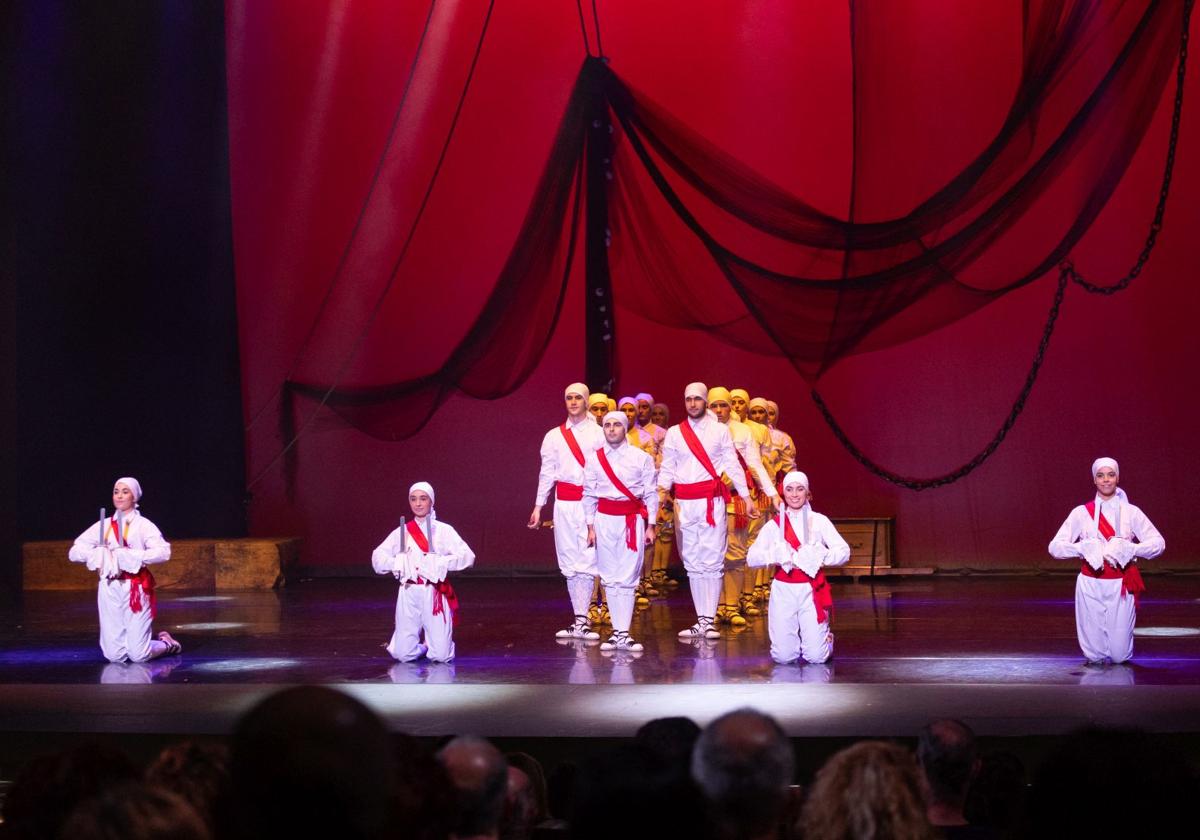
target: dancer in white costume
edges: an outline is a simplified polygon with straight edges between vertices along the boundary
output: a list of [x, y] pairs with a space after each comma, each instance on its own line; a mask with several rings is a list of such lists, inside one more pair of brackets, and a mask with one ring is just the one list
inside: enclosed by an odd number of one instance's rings
[[1097, 492], [1093, 500], [1072, 510], [1049, 545], [1049, 554], [1058, 559], [1081, 559], [1081, 569], [1076, 581], [1075, 599], [1077, 634], [1081, 650], [1089, 662], [1100, 665], [1106, 658], [1115, 664], [1132, 658], [1137, 602], [1144, 587], [1137, 560], [1155, 558], [1165, 550], [1165, 540], [1141, 509], [1129, 503], [1124, 490], [1119, 488], [1119, 466], [1113, 458], [1100, 458], [1093, 463], [1091, 473]]
[[[714, 619], [720, 595], [726, 543], [726, 520], [724, 509], [730, 494], [720, 476], [726, 474], [741, 497], [749, 499], [744, 473], [738, 462], [728, 428], [707, 412], [708, 387], [696, 381], [685, 388], [686, 420], [669, 429], [665, 438], [658, 484], [663, 491], [675, 490], [675, 524], [680, 556], [687, 571], [697, 619], [696, 624], [678, 633], [681, 639], [720, 638]], [[758, 515], [754, 500], [749, 500], [747, 515]]]
[[584, 508], [589, 530], [587, 541], [596, 548], [597, 564], [612, 618], [613, 635], [600, 646], [602, 650], [641, 651], [643, 646], [631, 638], [629, 632], [634, 606], [635, 590], [641, 575], [644, 546], [654, 541], [654, 525], [646, 523], [656, 521], [658, 501], [654, 462], [650, 455], [628, 442], [629, 421], [625, 412], [615, 411], [605, 415], [602, 428], [606, 441], [587, 462], [584, 480]]
[[599, 633], [589, 628], [587, 616], [597, 572], [595, 550], [587, 543], [587, 527], [582, 503], [584, 467], [587, 460], [604, 442], [602, 429], [588, 413], [589, 391], [584, 383], [574, 383], [565, 389], [566, 421], [545, 433], [540, 450], [541, 465], [535, 504], [527, 524], [530, 529], [539, 528], [542, 510], [553, 488], [555, 495], [553, 516], [555, 547], [559, 568], [566, 581], [574, 619], [569, 627], [556, 633], [558, 638], [599, 639]]
[[152, 621], [156, 612], [155, 580], [149, 566], [168, 561], [171, 549], [154, 523], [142, 516], [137, 508], [142, 492], [141, 484], [133, 477], [122, 477], [115, 482], [112, 497], [115, 510], [111, 519], [104, 519], [81, 534], [69, 550], [69, 560], [86, 564], [88, 569], [99, 573], [97, 598], [100, 629], [100, 646], [104, 656], [111, 662], [140, 662], [181, 652], [182, 646], [165, 631], [152, 640]]
[[830, 628], [830, 614], [833, 605], [824, 567], [845, 565], [850, 555], [850, 548], [827, 517], [810, 509], [808, 478], [803, 472], [787, 473], [783, 480], [785, 509], [768, 521], [749, 550], [747, 560], [749, 567], [762, 567], [777, 563], [779, 568], [773, 581], [768, 623], [772, 658], [779, 664], [789, 664], [801, 659], [810, 664], [822, 664], [832, 656], [834, 638]]
[[451, 525], [437, 520], [435, 509], [435, 492], [428, 482], [417, 482], [410, 487], [408, 501], [414, 518], [393, 531], [372, 553], [372, 566], [378, 574], [393, 574], [400, 583], [396, 607], [394, 633], [387, 646], [388, 653], [401, 662], [410, 662], [426, 655], [432, 662], [449, 662], [455, 655], [453, 632], [457, 609], [457, 598], [447, 578], [448, 573], [468, 568], [474, 563], [475, 555]]

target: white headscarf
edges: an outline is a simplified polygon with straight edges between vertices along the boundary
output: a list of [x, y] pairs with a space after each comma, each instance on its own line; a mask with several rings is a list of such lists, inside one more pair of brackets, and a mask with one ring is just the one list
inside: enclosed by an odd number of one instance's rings
[[[1094, 461], [1091, 468], [1091, 476], [1093, 480], [1100, 469], [1104, 467], [1111, 467], [1119, 478], [1119, 466], [1117, 461], [1110, 457], [1101, 457]], [[1123, 489], [1118, 486], [1115, 493], [1117, 504], [1117, 523], [1111, 523], [1119, 536], [1121, 527], [1120, 521], [1122, 512], [1121, 505], [1128, 505], [1129, 501], [1127, 495]], [[1094, 500], [1093, 524], [1098, 534], [1099, 531], [1099, 520], [1101, 513], [1101, 498], [1098, 491]]]
[[142, 496], [142, 489], [140, 484], [136, 478], [130, 477], [120, 477], [114, 483], [114, 490], [117, 485], [124, 485], [133, 493], [135, 500], [135, 507], [138, 507], [137, 503]]
[[[786, 474], [782, 482], [782, 486], [785, 490], [789, 486], [797, 484], [803, 486], [806, 490], [810, 489], [808, 477], [803, 471], [793, 471]], [[809, 529], [808, 524], [811, 507], [810, 501], [807, 499], [798, 512], [801, 517], [802, 529], [801, 544], [807, 546], [809, 539]]]
[[572, 394], [576, 394], [582, 396], [586, 403], [590, 398], [590, 392], [588, 388], [584, 383], [577, 382], [567, 386], [564, 393], [564, 397]]
[[632, 396], [625, 396], [620, 398], [617, 402], [618, 408], [623, 405], [627, 403], [632, 404], [636, 410], [637, 406], [637, 399]]
[[641, 392], [636, 395], [636, 399], [639, 403], [644, 400], [652, 406], [653, 406], [654, 402], [654, 398], [650, 393], [646, 392]]
[[622, 411], [608, 411], [602, 419], [602, 427], [611, 418], [619, 419], [626, 431], [628, 433], [629, 425], [628, 416]]
[[684, 394], [685, 398], [698, 396], [707, 402], [709, 388], [702, 382], [693, 382], [686, 386]]

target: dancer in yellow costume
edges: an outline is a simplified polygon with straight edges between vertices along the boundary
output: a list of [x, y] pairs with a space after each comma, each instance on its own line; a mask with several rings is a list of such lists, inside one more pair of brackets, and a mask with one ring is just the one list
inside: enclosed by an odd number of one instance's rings
[[[675, 536], [674, 497], [672, 492], [660, 492], [655, 544], [652, 547], [651, 573], [650, 578], [655, 588], [661, 592], [678, 587], [679, 582], [668, 575], [671, 552], [674, 545]], [[668, 428], [670, 417], [669, 407], [664, 403], [654, 403], [649, 411], [650, 424], [664, 431]], [[661, 466], [662, 451], [660, 446], [657, 466]]]
[[[768, 476], [777, 492], [781, 492], [770, 465], [770, 431], [767, 424], [750, 416], [750, 398], [747, 390], [739, 388], [730, 390], [731, 406], [736, 417], [749, 428]], [[762, 594], [768, 590], [759, 585], [763, 570], [757, 569], [748, 569], [743, 579], [743, 585], [739, 601], [740, 610], [743, 615], [756, 616], [761, 614], [761, 605], [765, 600]], [[751, 523], [747, 541], [747, 550], [756, 539], [762, 527], [769, 518], [769, 514], [761, 517]], [[762, 581], [769, 584], [769, 578]]]

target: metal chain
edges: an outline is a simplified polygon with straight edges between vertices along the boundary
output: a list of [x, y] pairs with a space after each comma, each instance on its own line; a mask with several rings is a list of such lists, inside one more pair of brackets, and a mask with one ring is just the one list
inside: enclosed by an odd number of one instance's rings
[[1037, 350], [1023, 386], [1005, 420], [990, 442], [968, 462], [948, 473], [932, 478], [913, 478], [890, 471], [870, 459], [845, 433], [816, 389], [811, 390], [812, 399], [836, 438], [865, 469], [888, 482], [917, 491], [944, 486], [955, 482], [969, 474], [981, 465], [996, 451], [1018, 419], [1034, 386], [1055, 326], [1068, 283], [1074, 282], [1089, 293], [1112, 295], [1128, 287], [1140, 274], [1151, 255], [1163, 226], [1166, 205], [1172, 180], [1183, 104], [1190, 21], [1195, 0], [1185, 0], [1176, 77], [1176, 89], [1167, 152], [1156, 210], [1143, 247], [1134, 264], [1124, 277], [1112, 285], [1103, 286], [1088, 281], [1077, 271], [1069, 257], [1060, 263], [1056, 290]]

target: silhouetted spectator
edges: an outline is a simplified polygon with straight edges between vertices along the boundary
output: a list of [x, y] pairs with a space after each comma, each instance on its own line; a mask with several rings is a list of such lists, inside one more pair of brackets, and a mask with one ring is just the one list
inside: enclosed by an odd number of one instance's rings
[[418, 739], [406, 734], [394, 734], [393, 739], [397, 778], [397, 802], [396, 821], [402, 836], [408, 840], [443, 840], [448, 837], [453, 816], [454, 792], [442, 766], [433, 755]]
[[386, 836], [393, 828], [396, 778], [394, 758], [388, 732], [381, 720], [362, 703], [339, 692], [316, 685], [282, 690], [258, 704], [236, 725], [231, 750], [232, 832], [249, 837], [309, 837], [370, 838]]
[[229, 751], [224, 745], [185, 741], [165, 747], [144, 774], [146, 781], [180, 796], [190, 804], [201, 818], [210, 832], [214, 831], [214, 815], [217, 804], [225, 799], [229, 792]]
[[570, 836], [584, 840], [612, 840], [616, 838], [696, 838], [704, 835], [705, 826], [703, 798], [693, 782], [637, 744], [625, 744], [592, 757], [580, 770], [570, 820]]
[[499, 832], [500, 840], [529, 840], [533, 827], [541, 820], [537, 820], [537, 804], [532, 781], [524, 771], [509, 764], [507, 771], [507, 779], [505, 801]]
[[6, 838], [55, 838], [65, 820], [80, 803], [122, 783], [139, 781], [139, 770], [125, 754], [104, 746], [86, 744], [63, 753], [35, 758], [26, 765], [14, 782], [4, 802], [4, 820], [2, 836]]
[[681, 773], [690, 773], [692, 751], [701, 731], [700, 727], [691, 719], [684, 717], [666, 717], [649, 721], [638, 730], [635, 737], [637, 742], [669, 766], [678, 768]]
[[209, 840], [211, 833], [203, 819], [186, 799], [164, 788], [142, 782], [129, 782], [106, 789], [103, 793], [80, 804], [66, 820], [59, 834], [60, 840]]
[[482, 738], [464, 736], [453, 739], [440, 750], [437, 757], [445, 772], [454, 793], [454, 805], [451, 836], [460, 840], [468, 838], [497, 838], [504, 807], [508, 776], [508, 765], [503, 756], [491, 743]]
[[855, 744], [837, 753], [818, 771], [804, 807], [801, 822], [804, 840], [927, 840], [936, 836], [926, 817], [919, 773], [915, 759], [908, 751], [896, 745], [877, 741], [868, 741]]
[[535, 825], [544, 821], [548, 818], [547, 785], [545, 772], [540, 762], [530, 754], [523, 752], [511, 752], [504, 755], [510, 767], [514, 767], [522, 771], [530, 778], [531, 792], [534, 798]]
[[935, 721], [923, 728], [918, 739], [917, 760], [922, 773], [926, 802], [926, 813], [930, 823], [946, 838], [991, 838], [997, 836], [991, 828], [969, 825], [964, 810], [968, 791], [979, 769], [979, 761], [974, 733], [966, 724], [958, 720], [945, 719]]
[[1018, 825], [1025, 808], [1026, 786], [1026, 772], [1023, 762], [1013, 753], [1001, 751], [985, 753], [981, 758], [980, 768], [969, 790], [964, 813], [970, 823], [992, 827], [1002, 834], [1009, 834]]
[[794, 757], [790, 742], [781, 728], [773, 718], [751, 709], [740, 709], [721, 716], [704, 729], [697, 740], [692, 753], [691, 775], [707, 801], [713, 834], [719, 838], [767, 838], [779, 836], [782, 822], [787, 809], [794, 770]]
[[1073, 734], [1038, 768], [1030, 794], [1024, 836], [1036, 838], [1089, 837], [1185, 837], [1198, 792], [1195, 772], [1165, 738], [1155, 737], [1141, 731], [1090, 729]]

